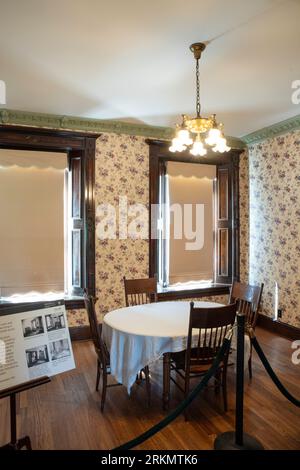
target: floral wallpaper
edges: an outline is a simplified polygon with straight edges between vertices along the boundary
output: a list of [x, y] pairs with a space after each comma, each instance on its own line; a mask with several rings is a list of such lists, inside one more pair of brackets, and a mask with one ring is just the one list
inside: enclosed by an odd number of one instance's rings
[[[149, 191], [149, 164], [148, 160], [149, 150], [144, 137], [112, 134], [113, 133], [102, 134], [97, 141], [96, 152], [96, 188], [95, 201], [96, 209], [101, 203], [117, 205], [119, 201], [119, 196], [127, 196], [129, 204], [142, 203], [148, 205]], [[148, 277], [148, 240], [130, 239], [100, 240], [96, 235], [96, 294], [98, 298], [97, 309], [100, 320], [107, 312], [125, 305], [123, 282], [123, 276], [131, 278]], [[243, 153], [240, 165], [241, 185], [241, 247], [243, 252], [248, 249], [248, 242], [244, 239], [248, 234], [248, 193], [244, 195], [244, 191], [248, 191], [248, 163], [247, 154]], [[78, 326], [87, 324], [88, 320], [85, 310], [70, 310], [68, 314], [69, 326]], [[244, 253], [241, 259], [241, 270], [243, 278], [247, 278], [248, 270], [248, 254]], [[223, 303], [227, 301], [227, 296], [219, 296], [202, 299]], [[96, 227], [99, 220], [96, 213]]]
[[248, 282], [249, 278], [249, 165], [248, 152], [246, 151], [240, 155], [239, 172], [239, 199], [240, 221], [240, 280], [243, 282]]
[[282, 310], [282, 321], [300, 328], [300, 240], [299, 236], [300, 232], [300, 131], [294, 131], [268, 140], [249, 146], [250, 215], [250, 282], [257, 283], [265, 282], [262, 307], [262, 313], [270, 316], [274, 316], [275, 294], [275, 281], [279, 287], [279, 306]]
[[[115, 205], [119, 204], [119, 196], [127, 196], [129, 205], [140, 203], [148, 206], [149, 184], [149, 164], [148, 160], [149, 148], [144, 137], [110, 134], [104, 134], [97, 140], [96, 159], [96, 192], [95, 199], [96, 207], [103, 202]], [[121, 307], [125, 305], [123, 282], [123, 276], [130, 278], [148, 277], [148, 240], [132, 239], [100, 240], [96, 236], [96, 294], [99, 299], [98, 309], [101, 316], [111, 310]]]
[[[102, 204], [110, 204], [118, 208], [119, 196], [127, 196], [129, 205], [139, 203], [148, 204], [149, 182], [149, 164], [148, 160], [149, 148], [144, 137], [107, 133], [101, 135], [97, 141], [96, 150], [96, 190], [95, 195], [96, 217], [96, 228], [99, 221], [97, 214], [97, 207]], [[148, 240], [132, 239], [119, 240], [117, 231], [117, 239], [110, 240], [106, 239], [100, 240], [96, 235], [96, 296], [98, 297], [97, 310], [100, 322], [104, 314], [111, 310], [119, 308], [125, 305], [123, 282], [123, 276], [130, 278], [148, 277]], [[85, 310], [73, 310], [68, 312], [68, 318], [69, 326], [77, 326], [87, 324], [88, 320]]]
[[88, 319], [87, 314], [85, 309], [78, 309], [74, 310], [70, 309], [71, 310], [67, 310], [67, 314], [68, 324], [69, 327], [76, 327], [86, 325], [88, 324]]

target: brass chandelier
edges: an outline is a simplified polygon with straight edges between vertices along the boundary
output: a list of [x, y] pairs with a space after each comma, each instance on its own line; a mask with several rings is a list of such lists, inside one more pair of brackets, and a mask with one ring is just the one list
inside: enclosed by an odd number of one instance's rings
[[206, 46], [204, 43], [193, 43], [190, 47], [196, 61], [196, 117], [191, 118], [186, 115], [182, 115], [182, 124], [176, 126], [176, 134], [172, 141], [172, 145], [168, 148], [172, 152], [181, 152], [189, 149], [190, 153], [195, 156], [204, 156], [207, 152], [205, 145], [210, 146], [214, 152], [227, 152], [231, 149], [227, 144], [223, 131], [223, 124], [216, 121], [216, 115], [214, 114], [209, 117], [201, 117], [199, 67], [199, 59]]

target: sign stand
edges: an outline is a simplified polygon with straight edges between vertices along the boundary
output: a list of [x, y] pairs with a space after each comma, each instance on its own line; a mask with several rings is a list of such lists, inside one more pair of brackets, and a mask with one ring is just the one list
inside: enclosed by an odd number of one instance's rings
[[4, 450], [13, 451], [19, 450], [24, 447], [28, 450], [32, 450], [31, 445], [30, 437], [26, 436], [19, 439], [17, 439], [17, 428], [16, 405], [16, 395], [19, 393], [30, 389], [47, 383], [51, 381], [48, 376], [44, 376], [0, 391], [0, 399], [8, 397], [10, 398], [10, 421], [11, 439], [9, 443], [1, 447], [0, 446], [0, 450]]

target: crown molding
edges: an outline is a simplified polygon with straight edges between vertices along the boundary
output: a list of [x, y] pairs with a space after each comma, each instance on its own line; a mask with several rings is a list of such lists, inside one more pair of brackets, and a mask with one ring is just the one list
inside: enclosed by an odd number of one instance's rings
[[153, 138], [157, 138], [168, 139], [172, 138], [172, 129], [163, 127], [151, 126], [145, 124], [131, 123], [114, 120], [91, 119], [72, 116], [59, 115], [33, 112], [5, 109], [0, 109], [0, 123], [5, 124], [9, 124], [29, 126], [44, 127], [67, 130], [73, 130], [93, 132], [104, 132], [120, 134], [138, 135]]
[[[155, 139], [170, 140], [174, 137], [174, 129], [169, 127], [151, 126], [146, 124], [132, 123], [115, 120], [104, 120], [100, 119], [84, 118], [73, 116], [59, 115], [24, 111], [5, 109], [0, 109], [0, 124], [11, 125], [19, 125], [51, 128], [67, 130], [84, 131], [101, 133], [102, 132], [141, 136]], [[240, 149], [245, 148], [244, 142], [238, 138], [226, 136], [229, 147]]]
[[246, 135], [241, 138], [241, 139], [246, 145], [250, 145], [261, 141], [267, 139], [272, 138], [291, 131], [300, 129], [300, 115], [296, 115], [296, 116], [261, 129]]

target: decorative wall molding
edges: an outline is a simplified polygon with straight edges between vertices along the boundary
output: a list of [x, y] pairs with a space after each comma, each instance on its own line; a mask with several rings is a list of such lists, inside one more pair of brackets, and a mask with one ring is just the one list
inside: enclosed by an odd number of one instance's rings
[[[6, 109], [1, 108], [0, 111], [0, 124], [32, 126], [68, 130], [72, 130], [94, 132], [103, 132], [119, 134], [134, 135], [142, 136], [157, 139], [162, 139], [169, 140], [173, 137], [174, 129], [169, 127], [152, 126], [141, 123], [132, 123], [115, 120], [107, 120], [87, 118], [83, 118], [72, 116], [50, 114]], [[238, 149], [244, 148], [248, 145], [295, 130], [300, 129], [300, 115], [296, 116], [248, 134], [239, 139], [231, 136], [226, 136], [229, 146]]]
[[[72, 130], [94, 132], [102, 132], [142, 136], [155, 139], [160, 139], [171, 140], [174, 134], [174, 129], [168, 127], [152, 126], [141, 123], [132, 123], [115, 120], [107, 120], [77, 117], [73, 116], [58, 115], [6, 109], [0, 109], [0, 124], [13, 125], [18, 125], [42, 127], [67, 130]], [[245, 147], [244, 142], [238, 138], [226, 136], [228, 145], [234, 148], [240, 149]]]
[[300, 129], [300, 114], [291, 118], [261, 129], [246, 135], [241, 138], [241, 139], [246, 145], [250, 145], [261, 141], [266, 139], [275, 137], [285, 133], [290, 132], [294, 130]]

